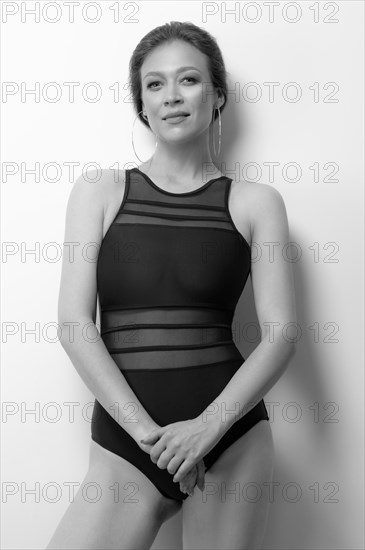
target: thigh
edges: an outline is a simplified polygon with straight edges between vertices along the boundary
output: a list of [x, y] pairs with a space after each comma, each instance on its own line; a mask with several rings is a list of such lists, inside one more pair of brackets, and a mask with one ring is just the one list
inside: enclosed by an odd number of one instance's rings
[[91, 440], [89, 469], [74, 498], [61, 520], [46, 550], [59, 549], [145, 549], [150, 548], [163, 522], [170, 515], [182, 505], [163, 496], [144, 474], [128, 462]]
[[109, 480], [111, 483], [115, 483], [128, 502], [133, 500], [135, 504], [140, 502], [140, 508], [143, 508], [159, 521], [164, 522], [181, 509], [181, 502], [163, 495], [150, 479], [139, 469], [130, 462], [122, 457], [106, 449], [91, 439], [90, 444], [90, 455], [89, 470], [98, 472], [98, 475]]
[[265, 532], [269, 508], [269, 492], [267, 484], [272, 481], [274, 457], [274, 450], [271, 426], [268, 420], [261, 420], [223, 452], [205, 475], [205, 488], [203, 493], [196, 487], [193, 497], [189, 497], [183, 504], [183, 550], [196, 549], [257, 549], [261, 547]]

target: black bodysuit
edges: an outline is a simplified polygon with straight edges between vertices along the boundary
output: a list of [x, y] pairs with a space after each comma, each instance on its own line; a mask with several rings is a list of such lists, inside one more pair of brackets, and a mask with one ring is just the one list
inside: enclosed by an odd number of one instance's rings
[[[174, 193], [161, 189], [145, 174], [136, 167], [125, 171], [125, 190], [121, 205], [101, 244], [97, 266], [97, 281], [100, 309], [100, 329], [103, 342], [135, 394], [154, 421], [161, 426], [199, 416], [223, 390], [231, 378], [245, 361], [233, 341], [231, 326], [236, 305], [245, 286], [251, 267], [251, 248], [233, 223], [228, 207], [228, 197], [232, 179], [225, 176], [215, 178], [193, 191]], [[153, 463], [150, 457], [102, 406], [95, 400], [91, 427], [92, 439], [103, 447], [127, 460], [144, 473], [163, 495], [181, 501], [188, 497], [173, 480], [173, 475]], [[270, 420], [262, 399], [256, 406], [235, 422], [203, 460], [208, 470], [225, 449], [261, 420]]]

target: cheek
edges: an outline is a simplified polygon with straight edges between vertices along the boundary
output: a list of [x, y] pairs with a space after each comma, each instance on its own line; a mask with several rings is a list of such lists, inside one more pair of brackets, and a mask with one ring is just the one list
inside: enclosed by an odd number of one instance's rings
[[141, 98], [144, 106], [149, 112], [154, 114], [158, 109], [161, 103], [161, 96], [159, 99], [158, 94], [159, 93], [154, 93], [150, 91], [144, 91]]
[[200, 91], [195, 91], [193, 95], [185, 100], [191, 107], [195, 117], [199, 118], [199, 120], [208, 120], [212, 117], [212, 113], [213, 105], [210, 97], [202, 94], [204, 93], [202, 89], [198, 90]]
[[154, 116], [159, 116], [159, 114], [161, 111], [161, 100], [160, 100], [156, 97], [151, 97], [153, 98], [149, 98], [147, 103], [146, 104], [146, 108], [147, 106], [149, 112]]
[[208, 106], [206, 105], [208, 104], [200, 104], [194, 111], [194, 120], [199, 126], [203, 126], [205, 127], [209, 126], [209, 125], [212, 120], [212, 108]]

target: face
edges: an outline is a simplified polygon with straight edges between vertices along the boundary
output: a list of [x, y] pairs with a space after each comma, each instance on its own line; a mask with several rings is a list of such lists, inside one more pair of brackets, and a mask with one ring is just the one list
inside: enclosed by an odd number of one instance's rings
[[[212, 85], [208, 70], [206, 56], [194, 47], [182, 41], [174, 41], [154, 48], [146, 58], [141, 68], [142, 100], [143, 110], [147, 115], [151, 129], [157, 138], [170, 142], [187, 141], [207, 130], [211, 122], [214, 105], [221, 107], [222, 103]], [[177, 118], [166, 118], [166, 115], [177, 112], [181, 111], [188, 115]]]

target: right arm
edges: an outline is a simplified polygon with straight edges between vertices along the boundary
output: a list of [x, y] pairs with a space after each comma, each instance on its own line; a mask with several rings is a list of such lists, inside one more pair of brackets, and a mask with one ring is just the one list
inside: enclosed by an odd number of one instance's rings
[[[113, 176], [114, 172], [106, 170], [97, 182], [88, 182], [81, 175], [75, 182], [70, 194], [67, 206], [62, 268], [58, 305], [58, 322], [62, 331], [60, 342], [83, 381], [102, 406], [129, 434], [141, 446], [139, 440], [159, 426], [149, 415], [137, 398], [108, 351], [95, 325], [97, 292], [96, 273], [97, 257], [103, 237], [103, 227], [106, 198], [118, 186], [124, 191], [124, 181], [114, 182]], [[71, 246], [65, 246], [65, 243], [78, 243]], [[69, 253], [74, 249], [74, 254]]]

